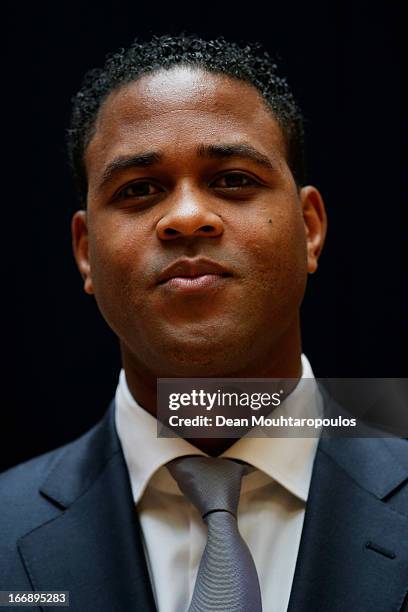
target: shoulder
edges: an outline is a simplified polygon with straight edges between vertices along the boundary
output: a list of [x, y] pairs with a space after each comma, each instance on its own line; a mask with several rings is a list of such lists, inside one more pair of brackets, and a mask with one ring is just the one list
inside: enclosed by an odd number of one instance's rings
[[21, 500], [27, 503], [33, 496], [33, 492], [37, 489], [40, 483], [55, 462], [69, 445], [69, 444], [22, 463], [0, 474], [0, 498], [3, 507], [11, 511], [16, 508], [16, 504]]
[[[75, 525], [81, 516], [81, 502], [89, 491], [95, 492], [90, 507], [95, 508], [103, 497], [104, 491], [102, 480], [104, 475], [113, 473], [112, 479], [116, 484], [125, 471], [122, 465], [120, 447], [114, 424], [114, 402], [110, 408], [101, 421], [79, 438], [63, 446], [21, 464], [0, 474], [0, 506], [1, 510], [0, 535], [0, 589], [12, 585], [18, 590], [26, 590], [31, 588], [28, 579], [31, 574], [26, 562], [22, 563], [25, 543], [43, 538], [42, 543], [35, 552], [34, 558], [35, 562], [42, 558], [42, 564], [47, 554], [44, 550], [56, 543], [51, 535], [47, 540], [47, 534], [59, 532], [58, 549], [69, 544], [63, 539], [72, 537], [72, 517], [75, 517]], [[75, 513], [75, 508], [79, 508], [79, 513]], [[108, 488], [112, 488], [111, 481]]]
[[42, 483], [59, 459], [75, 442], [30, 460], [8, 470], [0, 475], [0, 504], [1, 510], [0, 533], [0, 557], [3, 561], [0, 565], [0, 588], [7, 589], [11, 584], [17, 589], [25, 590], [31, 589], [31, 585], [27, 583], [27, 578], [19, 557], [18, 542], [24, 535], [33, 531], [38, 525], [54, 520], [60, 512], [56, 506], [52, 504], [41, 494], [40, 489]]
[[[408, 440], [395, 437], [366, 437], [346, 437], [322, 438], [319, 444], [320, 455], [324, 456], [344, 474], [350, 478], [361, 488], [404, 515], [408, 516]], [[331, 476], [335, 483], [337, 479], [334, 471], [330, 470]]]
[[[408, 515], [408, 440], [394, 435], [384, 429], [380, 429], [368, 420], [357, 419], [357, 425], [354, 430], [346, 429], [324, 431], [318, 446], [319, 456], [324, 456], [332, 464], [353, 480], [358, 485], [379, 499], [396, 506]], [[354, 410], [350, 412], [344, 409], [325, 388], [323, 385], [319, 385], [324, 400], [325, 416], [344, 417], [356, 416]]]
[[[100, 434], [107, 417], [105, 418], [80, 437], [65, 445], [20, 464], [0, 474], [0, 506], [2, 510], [2, 519], [0, 525], [0, 549], [5, 540], [13, 541], [21, 535], [26, 533], [39, 524], [51, 520], [61, 512], [61, 507], [57, 508], [55, 503], [51, 504], [45, 492], [46, 486], [55, 473], [60, 473], [60, 479], [65, 479], [65, 485], [69, 484], [70, 478], [77, 478], [83, 467], [85, 473], [89, 473], [89, 464], [101, 458], [97, 447], [101, 445]], [[65, 466], [63, 471], [60, 466]]]

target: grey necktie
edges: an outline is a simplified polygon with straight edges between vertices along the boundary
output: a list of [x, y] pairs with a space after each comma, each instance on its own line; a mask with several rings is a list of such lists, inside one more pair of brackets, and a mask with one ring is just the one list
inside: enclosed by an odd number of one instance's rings
[[261, 596], [258, 578], [254, 562], [250, 552], [238, 530], [236, 516], [242, 478], [248, 467], [228, 459], [224, 459], [192, 456], [180, 458], [170, 462], [167, 467], [185, 495], [199, 511], [208, 528], [207, 543], [200, 564], [191, 603], [188, 612], [262, 612]]

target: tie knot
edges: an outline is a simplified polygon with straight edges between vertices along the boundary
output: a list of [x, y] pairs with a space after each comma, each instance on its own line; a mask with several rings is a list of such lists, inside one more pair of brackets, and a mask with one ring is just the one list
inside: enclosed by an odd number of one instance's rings
[[242, 476], [246, 471], [246, 466], [231, 460], [207, 457], [191, 456], [176, 459], [167, 464], [168, 469], [184, 494], [198, 510], [203, 518], [210, 512], [221, 510], [227, 511], [236, 516], [237, 508], [239, 500]]

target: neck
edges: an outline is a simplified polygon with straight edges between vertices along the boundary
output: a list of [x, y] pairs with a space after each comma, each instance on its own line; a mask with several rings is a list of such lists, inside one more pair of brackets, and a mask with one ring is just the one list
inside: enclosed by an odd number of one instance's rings
[[[291, 379], [293, 387], [302, 375], [300, 328], [297, 324], [295, 331], [287, 335], [284, 342], [280, 342], [278, 347], [274, 347], [269, 354], [262, 355], [258, 360], [235, 372], [227, 375], [222, 372], [212, 378], [268, 378]], [[130, 392], [140, 406], [155, 417], [157, 413], [157, 375], [149, 370], [140, 362], [135, 354], [131, 352], [127, 346], [121, 343], [122, 364], [126, 374], [126, 379]], [[236, 442], [236, 438], [223, 439], [213, 438], [188, 439], [189, 441], [202, 451], [212, 456], [219, 455]], [[197, 371], [196, 378], [202, 377], [201, 373]]]

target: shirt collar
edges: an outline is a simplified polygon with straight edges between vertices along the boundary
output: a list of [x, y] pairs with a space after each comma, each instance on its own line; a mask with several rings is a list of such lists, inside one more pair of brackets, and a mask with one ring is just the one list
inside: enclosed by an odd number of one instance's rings
[[[132, 492], [135, 503], [139, 502], [147, 485], [176, 494], [180, 494], [178, 487], [167, 471], [159, 469], [173, 459], [187, 455], [206, 455], [183, 438], [157, 438], [157, 420], [140, 406], [131, 394], [127, 384], [125, 373], [123, 368], [120, 373], [115, 399], [115, 422], [130, 477]], [[258, 469], [243, 479], [242, 492], [263, 486], [269, 483], [271, 478], [276, 481], [297, 497], [306, 502], [310, 483], [314, 459], [318, 442], [318, 436], [305, 438], [295, 437], [283, 437], [284, 431], [275, 430], [277, 437], [253, 437], [253, 433], [240, 439], [224, 452], [220, 457], [238, 459], [246, 462]], [[322, 400], [310, 364], [305, 355], [302, 355], [302, 377], [294, 390], [279, 409], [284, 416], [317, 416], [322, 414]], [[266, 434], [259, 428], [257, 433], [261, 436]]]
[[175, 458], [186, 455], [206, 455], [197, 448], [182, 438], [157, 438], [157, 419], [141, 407], [133, 397], [128, 387], [124, 369], [120, 373], [115, 398], [115, 423], [129, 473], [134, 502], [138, 503], [148, 483], [159, 468]]

